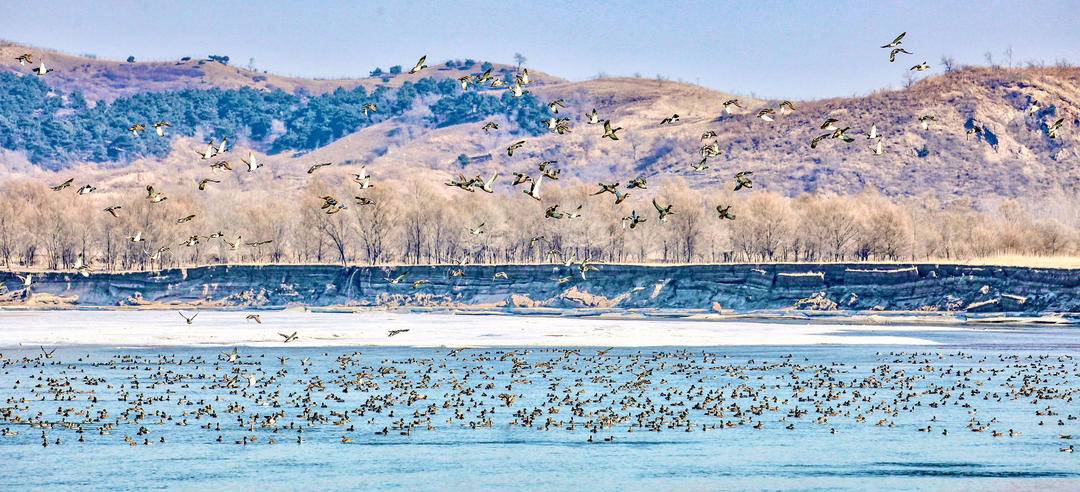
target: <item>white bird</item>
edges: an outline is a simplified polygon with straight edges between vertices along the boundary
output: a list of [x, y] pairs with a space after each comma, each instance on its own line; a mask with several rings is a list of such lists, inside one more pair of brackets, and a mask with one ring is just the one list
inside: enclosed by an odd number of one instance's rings
[[241, 162], [247, 165], [247, 171], [251, 173], [264, 165], [258, 161], [256, 156], [253, 152], [249, 151], [247, 158], [241, 158]]
[[883, 140], [879, 138], [877, 141], [876, 145], [871, 145], [870, 149], [874, 155], [883, 155]]
[[488, 193], [492, 193], [494, 192], [493, 188], [493, 184], [499, 174], [498, 172], [492, 174], [490, 178], [486, 181], [479, 181], [479, 188], [483, 191]]
[[33, 277], [32, 273], [27, 273], [26, 276], [16, 274], [16, 277], [20, 279], [23, 283], [23, 288], [28, 289], [32, 286]]
[[539, 201], [541, 200], [540, 193], [540, 185], [545, 175], [541, 174], [537, 178], [532, 180], [532, 184], [528, 190], [523, 190], [523, 193]]
[[51, 68], [46, 68], [46, 67], [43, 61], [41, 61], [39, 67], [33, 71], [37, 76], [43, 76], [55, 70]]

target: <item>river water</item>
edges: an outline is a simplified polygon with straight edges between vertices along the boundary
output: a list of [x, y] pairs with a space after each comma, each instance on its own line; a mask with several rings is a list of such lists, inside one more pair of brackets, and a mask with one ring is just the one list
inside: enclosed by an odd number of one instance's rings
[[[81, 313], [35, 313], [30, 331], [14, 317], [0, 317], [3, 365], [0, 375], [0, 426], [8, 435], [0, 438], [0, 489], [205, 489], [542, 490], [716, 490], [720, 489], [891, 490], [1080, 489], [1080, 454], [1059, 451], [1080, 439], [1079, 338], [1071, 327], [891, 329], [888, 338], [855, 329], [831, 334], [843, 342], [766, 345], [607, 347], [472, 347], [456, 353], [440, 347], [335, 346], [329, 338], [316, 346], [258, 343], [236, 346], [236, 360], [228, 361], [233, 348], [173, 345], [124, 348], [120, 338], [102, 337], [101, 344], [59, 343], [48, 359], [32, 335], [58, 320], [56, 331], [68, 330]], [[446, 323], [425, 314], [396, 319], [399, 327]], [[588, 326], [594, 320], [567, 320], [570, 326]], [[236, 315], [221, 322], [248, 326]], [[693, 323], [695, 330], [722, 323]]]

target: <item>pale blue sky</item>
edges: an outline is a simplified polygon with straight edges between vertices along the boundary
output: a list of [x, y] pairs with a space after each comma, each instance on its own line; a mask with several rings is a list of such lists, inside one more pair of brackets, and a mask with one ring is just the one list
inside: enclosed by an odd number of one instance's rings
[[[598, 74], [664, 76], [736, 93], [791, 98], [844, 96], [890, 86], [899, 87], [906, 69], [926, 59], [939, 71], [938, 60], [945, 53], [966, 64], [984, 64], [984, 52], [993, 52], [996, 61], [1004, 61], [1006, 48], [1012, 47], [1014, 64], [1038, 59], [1050, 65], [1061, 58], [1080, 63], [1080, 1], [913, 1], [747, 2], [698, 1], [676, 2], [452, 1], [344, 2], [134, 1], [3, 0], [0, 4], [0, 36], [13, 41], [112, 58], [171, 59], [186, 55], [226, 54], [243, 66], [253, 57], [258, 68], [285, 74], [328, 77], [365, 75], [373, 66], [410, 65], [423, 52], [436, 61], [463, 57], [511, 63], [515, 52], [525, 54], [528, 66], [577, 81]], [[890, 65], [887, 50], [877, 48], [902, 31], [909, 32], [904, 47], [916, 53]]]

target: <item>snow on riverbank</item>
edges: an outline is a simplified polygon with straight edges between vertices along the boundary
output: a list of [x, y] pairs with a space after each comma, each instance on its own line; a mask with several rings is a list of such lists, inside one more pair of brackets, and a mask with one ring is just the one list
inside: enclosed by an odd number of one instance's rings
[[[324, 313], [297, 311], [259, 312], [262, 324], [245, 318], [254, 312], [230, 311], [202, 311], [189, 326], [178, 313], [171, 311], [0, 311], [0, 347], [76, 345], [100, 345], [125, 347], [180, 346], [284, 346], [279, 333], [297, 333], [300, 338], [287, 346], [435, 346], [458, 347], [591, 346], [645, 347], [654, 346], [797, 345], [822, 344], [875, 344], [930, 345], [932, 340], [911, 336], [911, 333], [962, 329], [931, 326], [881, 326], [760, 322], [610, 319], [487, 315], [424, 314], [381, 312], [345, 313]], [[389, 330], [408, 330], [389, 338]]]

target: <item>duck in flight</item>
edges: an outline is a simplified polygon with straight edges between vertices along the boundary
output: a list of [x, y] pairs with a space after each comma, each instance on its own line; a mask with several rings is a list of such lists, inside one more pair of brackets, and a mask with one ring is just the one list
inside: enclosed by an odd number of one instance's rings
[[54, 71], [54, 69], [50, 68], [46, 68], [46, 67], [43, 61], [41, 61], [39, 67], [32, 72], [38, 76], [44, 76]]
[[654, 207], [657, 211], [659, 215], [658, 221], [662, 222], [666, 222], [668, 215], [674, 215], [675, 213], [672, 209], [674, 204], [669, 204], [665, 207], [660, 206], [656, 199], [652, 198], [652, 203]]
[[895, 62], [896, 56], [898, 54], [914, 54], [902, 48], [895, 48], [891, 50], [889, 57], [889, 62]]
[[731, 211], [732, 206], [730, 205], [725, 206], [721, 204], [716, 206], [717, 214], [718, 212], [719, 219], [724, 220], [724, 219], [731, 220], [735, 220], [735, 215]]
[[61, 191], [69, 187], [73, 184], [74, 178], [71, 178], [57, 185], [51, 187], [51, 191]]
[[197, 317], [199, 313], [197, 312], [193, 315], [189, 317], [179, 310], [178, 312], [185, 321], [187, 325], [192, 325], [193, 320]]
[[15, 58], [16, 61], [19, 61], [20, 65], [30, 64], [31, 66], [33, 63], [33, 55], [30, 53], [24, 53]]
[[587, 124], [599, 124], [600, 122], [599, 116], [597, 111], [594, 107], [591, 112], [587, 114]]
[[524, 139], [519, 141], [515, 142], [508, 146], [506, 150], [508, 156], [511, 157], [513, 156], [515, 151], [522, 148], [526, 142]]
[[157, 135], [160, 137], [165, 137], [165, 129], [171, 127], [171, 124], [167, 121], [157, 121], [153, 126]]
[[313, 174], [315, 171], [324, 167], [332, 165], [332, 162], [326, 162], [322, 163], [318, 163], [314, 164], [307, 170], [307, 174]]
[[426, 62], [426, 55], [422, 55], [414, 66], [410, 69], [409, 74], [413, 74], [417, 73], [428, 66], [424, 63]]
[[622, 129], [622, 127], [613, 127], [610, 120], [605, 120], [603, 126], [604, 124], [604, 133], [601, 138], [608, 138], [614, 141], [620, 140], [616, 133]]
[[735, 175], [736, 185], [733, 191], [738, 191], [743, 188], [752, 188], [752, 182], [750, 176], [754, 173], [751, 171], [741, 171]]
[[147, 196], [148, 200], [152, 203], [159, 203], [168, 199], [164, 194], [159, 192], [155, 192], [154, 188], [151, 184], [146, 187], [147, 192]]
[[294, 331], [292, 334], [278, 333], [279, 336], [283, 337], [283, 343], [287, 343], [298, 340], [298, 332]]
[[742, 109], [738, 99], [730, 99], [723, 102], [723, 109], [725, 113], [730, 115], [735, 113], [735, 108]]
[[542, 200], [541, 199], [540, 194], [540, 185], [545, 175], [541, 173], [537, 178], [533, 180], [528, 190], [522, 190], [524, 194], [525, 194], [538, 201]]
[[622, 219], [622, 227], [626, 228], [628, 223], [630, 229], [634, 229], [639, 224], [643, 223], [648, 220], [637, 214], [636, 210], [633, 210], [630, 216], [624, 217]]
[[259, 162], [256, 156], [253, 152], [249, 151], [246, 158], [241, 158], [241, 162], [247, 166], [247, 172], [253, 172], [264, 165], [260, 162]]
[[1054, 139], [1058, 138], [1058, 133], [1063, 126], [1064, 122], [1064, 117], [1057, 119], [1053, 124], [1048, 125], [1047, 130], [1047, 134], [1049, 138]]
[[902, 41], [906, 35], [906, 32], [902, 32], [897, 36], [889, 43], [885, 45], [881, 46], [881, 48], [886, 49], [891, 48], [895, 48], [902, 44]]

